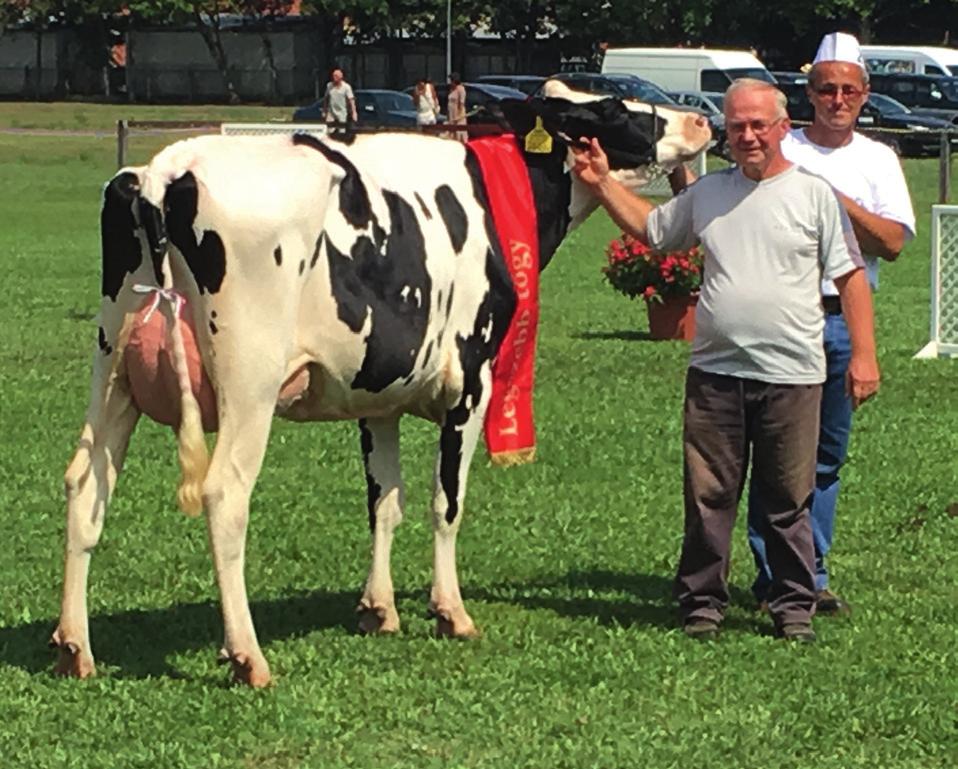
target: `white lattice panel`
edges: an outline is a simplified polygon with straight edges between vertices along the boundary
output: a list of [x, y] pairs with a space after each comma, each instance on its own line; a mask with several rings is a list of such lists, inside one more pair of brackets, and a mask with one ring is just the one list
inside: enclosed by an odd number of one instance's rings
[[915, 356], [923, 358], [958, 355], [958, 206], [937, 205], [932, 207], [931, 260], [931, 341]]
[[939, 323], [940, 343], [958, 346], [958, 206], [950, 215], [943, 212], [937, 217], [936, 228], [936, 246], [938, 254], [940, 281], [939, 296]]
[[[661, 167], [655, 166], [650, 171], [650, 177], [648, 182], [639, 189], [640, 194], [644, 196], [670, 197], [672, 193], [667, 176]], [[706, 172], [706, 153], [703, 151], [687, 164], [697, 177], [703, 176]]]
[[328, 127], [324, 124], [288, 123], [222, 123], [221, 128], [221, 135], [267, 135], [301, 133], [306, 133], [317, 136], [326, 136]]

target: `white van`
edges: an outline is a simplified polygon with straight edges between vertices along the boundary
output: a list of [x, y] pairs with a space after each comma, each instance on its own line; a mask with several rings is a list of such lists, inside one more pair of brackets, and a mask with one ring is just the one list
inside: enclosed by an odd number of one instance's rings
[[867, 69], [871, 72], [882, 74], [918, 74], [958, 76], [958, 49], [939, 47], [884, 46], [862, 45], [861, 48]]
[[602, 73], [615, 73], [636, 75], [651, 81], [668, 91], [701, 91], [724, 92], [734, 79], [744, 77], [758, 78], [774, 84], [775, 80], [759, 59], [748, 51], [738, 50], [667, 48], [610, 48], [605, 53], [602, 66]]

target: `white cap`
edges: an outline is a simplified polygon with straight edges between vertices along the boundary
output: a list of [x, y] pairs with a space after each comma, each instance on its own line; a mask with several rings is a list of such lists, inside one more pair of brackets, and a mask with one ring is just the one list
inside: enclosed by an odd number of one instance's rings
[[812, 64], [835, 61], [855, 64], [865, 70], [864, 60], [858, 41], [852, 34], [837, 32], [824, 35]]

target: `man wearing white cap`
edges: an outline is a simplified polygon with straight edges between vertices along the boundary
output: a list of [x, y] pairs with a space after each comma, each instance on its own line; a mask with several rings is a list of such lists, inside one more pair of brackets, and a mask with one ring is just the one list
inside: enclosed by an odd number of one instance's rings
[[[878, 257], [893, 262], [915, 230], [915, 218], [901, 166], [893, 150], [854, 131], [856, 121], [869, 93], [868, 78], [857, 38], [843, 32], [824, 36], [812, 65], [807, 92], [815, 111], [814, 123], [807, 128], [793, 128], [782, 143], [782, 152], [791, 161], [824, 178], [833, 186], [847, 211], [865, 259], [868, 278], [873, 290], [878, 287]], [[834, 283], [825, 279], [822, 286], [826, 322], [824, 334], [827, 374], [822, 394], [815, 491], [811, 511], [815, 548], [817, 613], [837, 615], [850, 613], [848, 604], [830, 590], [825, 558], [831, 547], [839, 485], [839, 471], [846, 458], [853, 408], [845, 387], [850, 353], [848, 329]], [[765, 548], [765, 528], [760, 490], [753, 485], [749, 495], [749, 538], [759, 571], [752, 589], [760, 603], [765, 603], [771, 579]]]

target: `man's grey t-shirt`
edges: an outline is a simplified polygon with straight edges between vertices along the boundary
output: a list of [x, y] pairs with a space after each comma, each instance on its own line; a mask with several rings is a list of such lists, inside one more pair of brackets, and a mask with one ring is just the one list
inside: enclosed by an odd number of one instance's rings
[[325, 95], [327, 100], [328, 120], [342, 123], [346, 123], [349, 115], [348, 100], [354, 99], [353, 91], [350, 85], [344, 81], [341, 81], [338, 87], [331, 82], [327, 83]]
[[793, 165], [784, 172], [758, 182], [749, 179], [736, 167], [704, 176], [680, 194], [651, 212], [647, 224], [649, 244], [659, 251], [686, 249], [700, 243], [705, 253], [703, 283], [696, 313], [696, 332], [689, 365], [707, 372], [781, 384], [816, 384], [825, 381], [826, 371], [822, 338], [824, 319], [820, 289], [822, 278], [835, 279], [863, 265], [850, 222], [830, 186], [820, 178]]

